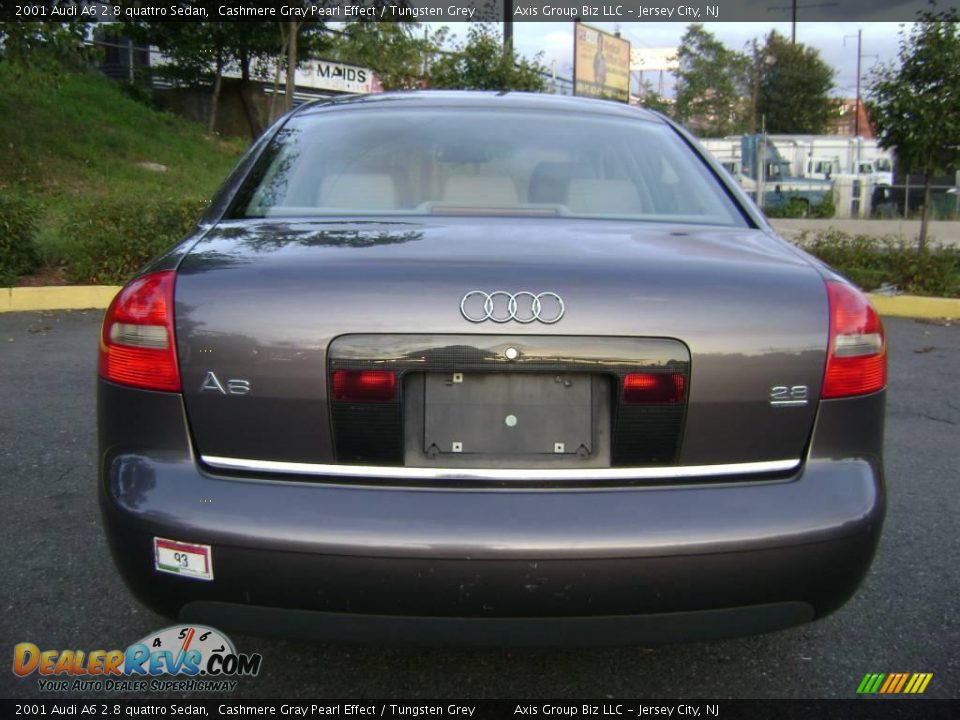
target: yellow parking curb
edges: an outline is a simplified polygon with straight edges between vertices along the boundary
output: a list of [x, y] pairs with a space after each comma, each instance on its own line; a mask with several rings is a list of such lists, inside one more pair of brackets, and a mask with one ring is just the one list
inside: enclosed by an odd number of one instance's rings
[[[120, 286], [48, 286], [44, 287], [24, 287], [0, 289], [0, 312], [57, 310], [105, 309], [119, 290]], [[869, 298], [881, 315], [920, 318], [960, 318], [960, 298], [948, 298], [913, 296], [893, 296], [869, 294]]]
[[891, 296], [875, 294], [867, 294], [870, 300], [881, 315], [902, 317], [931, 319], [948, 318], [960, 318], [960, 298], [946, 298], [902, 295], [898, 296]]
[[105, 309], [121, 288], [117, 286], [45, 286], [41, 287], [0, 288], [0, 312], [57, 310]]

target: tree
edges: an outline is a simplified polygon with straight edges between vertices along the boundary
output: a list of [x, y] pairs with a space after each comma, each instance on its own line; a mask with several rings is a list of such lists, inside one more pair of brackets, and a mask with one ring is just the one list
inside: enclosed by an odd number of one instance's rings
[[656, 111], [668, 116], [673, 116], [673, 105], [663, 96], [657, 92], [652, 83], [648, 81], [644, 81], [641, 93], [640, 105], [645, 108]]
[[445, 54], [432, 64], [429, 70], [429, 85], [434, 88], [486, 90], [514, 90], [542, 92], [546, 89], [546, 70], [540, 62], [541, 54], [532, 59], [518, 58], [512, 47], [504, 48], [498, 32], [489, 24], [479, 23], [470, 26], [467, 42], [458, 46], [454, 51]]
[[273, 45], [273, 54], [266, 60], [265, 65], [272, 68], [274, 79], [269, 114], [271, 122], [279, 113], [277, 102], [281, 97], [279, 90], [281, 73], [285, 73], [284, 90], [282, 97], [284, 111], [292, 110], [295, 90], [295, 71], [300, 63], [323, 52], [328, 45], [326, 25], [322, 22], [312, 21], [287, 21], [275, 23], [275, 29], [270, 30], [271, 36], [279, 37], [279, 46]]
[[159, 72], [188, 86], [199, 86], [206, 83], [213, 74], [213, 93], [208, 118], [208, 130], [213, 133], [215, 126], [224, 68], [231, 55], [228, 45], [230, 38], [228, 24], [220, 22], [132, 22], [125, 25], [124, 30], [139, 41], [154, 45], [169, 59], [169, 64], [161, 67]]
[[747, 89], [749, 61], [745, 54], [728, 49], [700, 24], [691, 24], [683, 36], [677, 51], [678, 68], [674, 73], [677, 79], [676, 88], [675, 117], [681, 122], [689, 125], [701, 135], [724, 136], [742, 130], [745, 115], [743, 99]]
[[960, 164], [960, 39], [958, 24], [960, 17], [955, 9], [940, 12], [924, 11], [910, 30], [901, 30], [898, 58], [899, 66], [888, 65], [872, 73], [868, 94], [874, 108], [873, 117], [881, 147], [895, 149], [899, 167], [908, 174], [921, 174], [924, 179], [924, 197], [918, 248], [922, 254], [926, 249], [932, 177]]
[[417, 88], [425, 75], [427, 60], [437, 53], [446, 35], [446, 28], [429, 35], [422, 32], [420, 23], [406, 22], [351, 22], [346, 25], [341, 33], [333, 41], [330, 52], [337, 60], [371, 68], [376, 72], [383, 88], [388, 90]]
[[262, 125], [245, 93], [245, 85], [250, 81], [250, 63], [267, 55], [276, 43], [275, 39], [266, 33], [268, 23], [199, 22], [134, 21], [125, 23], [121, 30], [143, 44], [155, 45], [169, 61], [155, 71], [189, 87], [205, 87], [212, 83], [212, 95], [207, 125], [212, 133], [215, 126], [224, 70], [229, 64], [239, 66], [242, 78], [239, 94], [246, 113], [252, 138], [259, 134]]
[[826, 132], [831, 111], [835, 109], [835, 101], [829, 96], [834, 84], [834, 70], [821, 59], [819, 52], [800, 43], [794, 44], [788, 39], [774, 31], [766, 37], [764, 47], [760, 49], [754, 65], [754, 72], [758, 73], [757, 104], [756, 113], [766, 117], [767, 132], [821, 134]]
[[301, 22], [295, 21], [287, 21], [287, 26], [285, 43], [287, 48], [286, 69], [285, 102], [285, 107], [286, 111], [292, 110], [294, 105], [295, 83], [295, 74], [297, 63], [298, 44]]
[[[240, 71], [239, 95], [252, 137], [258, 136], [269, 118], [261, 118], [251, 96], [251, 81], [256, 73], [264, 76], [272, 69], [278, 74], [289, 67], [287, 89], [283, 99], [292, 103], [293, 71], [298, 63], [320, 52], [325, 45], [326, 29], [324, 23], [319, 21], [281, 22], [206, 22], [133, 21], [124, 23], [123, 30], [142, 43], [155, 45], [171, 62], [162, 67], [163, 74], [189, 86], [213, 88], [209, 120], [209, 127], [214, 127], [224, 69], [230, 66]], [[176, 0], [182, 5], [189, 0]], [[274, 98], [279, 97], [275, 87]]]
[[87, 65], [91, 59], [91, 54], [84, 44], [87, 30], [91, 23], [82, 21], [56, 22], [29, 22], [0, 22], [0, 58], [17, 65], [39, 68], [54, 74], [62, 69], [79, 69]]

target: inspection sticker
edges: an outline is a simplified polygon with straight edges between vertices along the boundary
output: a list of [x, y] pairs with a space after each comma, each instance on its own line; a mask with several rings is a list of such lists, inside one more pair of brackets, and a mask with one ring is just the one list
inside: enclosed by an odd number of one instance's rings
[[180, 575], [205, 580], [213, 580], [212, 563], [212, 552], [210, 546], [185, 543], [167, 539], [154, 537], [155, 569], [162, 572]]

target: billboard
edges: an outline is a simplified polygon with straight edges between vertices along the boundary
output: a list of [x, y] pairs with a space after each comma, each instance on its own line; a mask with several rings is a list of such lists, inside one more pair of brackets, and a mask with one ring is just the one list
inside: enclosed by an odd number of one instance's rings
[[326, 91], [345, 93], [367, 93], [383, 91], [374, 72], [367, 68], [342, 63], [334, 61], [320, 59], [309, 61], [295, 70], [295, 82], [298, 87], [313, 88]]
[[631, 59], [630, 70], [635, 71], [673, 71], [679, 67], [678, 54], [678, 48], [672, 47], [670, 48], [640, 48], [632, 49], [630, 55]]
[[600, 97], [628, 102], [629, 98], [630, 42], [616, 36], [585, 25], [578, 22], [575, 27], [574, 67], [575, 95]]

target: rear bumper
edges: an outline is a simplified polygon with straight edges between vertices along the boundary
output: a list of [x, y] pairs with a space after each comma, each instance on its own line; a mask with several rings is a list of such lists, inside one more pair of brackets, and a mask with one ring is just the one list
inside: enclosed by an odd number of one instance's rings
[[[878, 458], [842, 456], [833, 447], [823, 457], [811, 454], [798, 473], [786, 478], [662, 486], [561, 489], [496, 489], [388, 487], [229, 477], [205, 470], [193, 460], [185, 430], [180, 438], [165, 429], [149, 453], [131, 451], [123, 441], [102, 446], [100, 496], [106, 532], [118, 569], [137, 597], [155, 610], [231, 630], [357, 642], [527, 644], [647, 643], [725, 637], [772, 630], [824, 616], [851, 597], [870, 566], [885, 512], [882, 470]], [[154, 536], [212, 546], [214, 580], [203, 581], [155, 572], [153, 561]], [[183, 417], [178, 397], [154, 394], [154, 415], [158, 401]]]
[[370, 615], [354, 613], [334, 613], [211, 602], [196, 602], [186, 605], [180, 613], [181, 620], [211, 625], [227, 632], [249, 632], [252, 627], [260, 635], [356, 645], [389, 646], [433, 646], [454, 644], [475, 647], [573, 647], [657, 644], [712, 640], [770, 632], [810, 621], [814, 617], [812, 608], [804, 603], [785, 603], [703, 611], [610, 616], [545, 618], [462, 618]]

